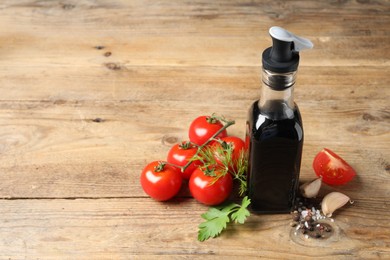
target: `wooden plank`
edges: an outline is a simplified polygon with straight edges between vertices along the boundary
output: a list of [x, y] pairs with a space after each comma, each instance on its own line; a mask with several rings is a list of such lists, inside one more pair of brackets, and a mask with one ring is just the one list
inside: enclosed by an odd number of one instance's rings
[[[368, 10], [363, 4], [352, 2], [336, 4], [322, 3], [319, 7], [309, 1], [293, 1], [275, 6], [268, 1], [249, 4], [245, 2], [221, 5], [188, 2], [176, 8], [168, 1], [151, 4], [151, 8], [147, 8], [145, 3], [138, 1], [132, 5], [119, 1], [110, 4], [85, 1], [67, 5], [56, 2], [46, 3], [32, 1], [21, 4], [4, 3], [0, 23], [8, 25], [3, 32], [2, 38], [0, 66], [8, 68], [46, 66], [69, 66], [77, 68], [90, 65], [99, 66], [105, 63], [116, 63], [120, 66], [156, 66], [160, 65], [177, 66], [258, 66], [262, 50], [271, 44], [267, 32], [268, 28], [275, 23], [286, 27], [312, 39], [316, 47], [313, 51], [307, 53], [301, 63], [306, 66], [340, 66], [389, 65], [389, 49], [387, 29], [390, 22], [390, 8], [385, 1], [372, 4]], [[318, 20], [323, 28], [319, 35], [316, 23], [306, 23], [307, 20]], [[104, 50], [95, 50], [95, 46], [105, 46]], [[108, 57], [103, 55], [108, 52], [112, 54]], [[170, 15], [161, 15], [168, 11]], [[26, 63], [24, 57], [30, 57]]]
[[[87, 35], [86, 41], [79, 42], [72, 36], [59, 34], [55, 37], [49, 38], [45, 35], [41, 36], [32, 34], [9, 34], [5, 37], [3, 55], [6, 59], [1, 60], [0, 65], [14, 71], [16, 67], [46, 67], [67, 66], [74, 70], [82, 67], [97, 66], [101, 67], [108, 63], [118, 64], [115, 69], [125, 66], [222, 66], [259, 66], [262, 50], [272, 45], [267, 35], [254, 34], [248, 38], [210, 36], [206, 37], [190, 36], [151, 36], [147, 37], [141, 36], [133, 36], [130, 31], [121, 33], [114, 37], [110, 36], [89, 36], [87, 32], [80, 32], [80, 35]], [[386, 43], [389, 36], [377, 36], [374, 42], [370, 36], [356, 36], [344, 37], [335, 37], [311, 38], [316, 48], [301, 55], [305, 57], [300, 63], [305, 66], [389, 66], [390, 45]], [[95, 46], [105, 46], [104, 50], [96, 50]], [[28, 62], [23, 60], [23, 57], [29, 57]], [[107, 52], [112, 53], [107, 57]]]
[[[224, 102], [249, 102], [259, 98], [261, 82], [261, 74], [260, 59], [256, 67], [243, 66], [222, 67], [214, 66], [182, 66], [131, 66], [113, 62], [121, 69], [109, 69], [111, 63], [104, 63], [84, 69], [78, 67], [58, 66], [23, 66], [18, 69], [0, 68], [0, 84], [2, 88], [1, 100], [33, 100], [55, 102], [59, 105], [64, 102], [81, 100], [104, 101], [180, 101], [209, 104], [223, 105]], [[389, 66], [315, 67], [302, 66], [299, 71], [295, 89], [297, 102], [329, 100], [354, 100], [368, 104], [371, 99], [378, 100], [386, 100], [387, 87], [390, 83], [388, 75], [390, 71]]]
[[[309, 35], [318, 35], [317, 24], [307, 21], [318, 21], [321, 25], [321, 32], [322, 36], [347, 35], [363, 35], [372, 34], [377, 36], [387, 32], [390, 6], [386, 0], [365, 3], [367, 2], [349, 1], [332, 2], [324, 1], [317, 3], [310, 1], [292, 1], [275, 3], [271, 0], [263, 1], [236, 1], [232, 2], [208, 1], [183, 1], [179, 4], [171, 1], [127, 1], [113, 1], [109, 2], [85, 1], [72, 1], [68, 3], [31, 1], [20, 3], [12, 1], [2, 1], [2, 18], [6, 23], [12, 24], [12, 28], [26, 31], [25, 27], [33, 25], [37, 31], [41, 30], [59, 33], [58, 28], [63, 28], [78, 32], [81, 30], [107, 33], [114, 36], [117, 31], [132, 31], [133, 35], [151, 34], [166, 35], [177, 35], [188, 34], [201, 36], [208, 35], [235, 35], [242, 36], [265, 33], [270, 23], [277, 23], [283, 26], [289, 26], [300, 31], [307, 31]], [[12, 31], [10, 27], [3, 29]], [[16, 23], [14, 17], [18, 18]]]
[[[0, 200], [2, 215], [0, 234], [0, 239], [2, 246], [1, 257], [17, 259], [27, 256], [34, 258], [61, 258], [65, 257], [110, 259], [132, 258], [138, 256], [147, 257], [180, 257], [185, 255], [198, 258], [211, 257], [263, 257], [272, 258], [276, 255], [283, 258], [294, 259], [302, 258], [303, 256], [329, 258], [327, 257], [356, 258], [387, 257], [390, 252], [387, 246], [390, 242], [390, 236], [386, 229], [390, 216], [389, 205], [368, 198], [343, 209], [333, 224], [334, 236], [324, 241], [317, 241], [294, 235], [289, 223], [289, 215], [252, 215], [244, 226], [236, 225], [229, 227], [229, 232], [224, 233], [220, 238], [201, 243], [196, 241], [198, 223], [202, 222], [200, 216], [207, 208], [191, 200], [179, 200], [167, 203], [160, 203], [140, 198], [141, 199], [57, 200]], [[274, 247], [275, 243], [284, 247]], [[366, 213], [368, 208], [372, 214]], [[366, 218], [360, 218], [363, 213]]]
[[[187, 129], [192, 119], [202, 112], [211, 114], [215, 106], [208, 103], [201, 105], [191, 103], [191, 110], [182, 111], [183, 102], [167, 101], [162, 103], [156, 102], [152, 109], [149, 102], [77, 102], [59, 103], [53, 102], [2, 102], [0, 113], [0, 135], [3, 141], [1, 147], [2, 155], [0, 159], [2, 186], [0, 190], [0, 197], [116, 197], [143, 196], [138, 177], [142, 169], [147, 162], [155, 160], [164, 160], [171, 145], [176, 141], [187, 139]], [[389, 102], [378, 100], [375, 107], [363, 104], [358, 107], [352, 102], [341, 105], [338, 100], [304, 102], [300, 104], [304, 121], [306, 135], [302, 171], [302, 177], [309, 178], [314, 176], [311, 169], [312, 157], [324, 147], [334, 149], [355, 167], [360, 175], [354, 186], [349, 188], [359, 198], [364, 195], [358, 194], [361, 189], [370, 193], [372, 197], [382, 197], [390, 195], [385, 181], [388, 171], [389, 159], [389, 114], [386, 108]], [[236, 120], [236, 125], [229, 129], [229, 133], [244, 137], [247, 101], [219, 106], [219, 113]], [[141, 112], [150, 107], [147, 117]], [[376, 189], [377, 194], [371, 194]]]

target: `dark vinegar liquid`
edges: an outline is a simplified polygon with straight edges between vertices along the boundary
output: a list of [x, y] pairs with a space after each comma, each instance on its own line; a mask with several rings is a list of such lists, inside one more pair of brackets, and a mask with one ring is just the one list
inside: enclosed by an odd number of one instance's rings
[[[286, 119], [275, 119], [279, 116], [261, 111], [257, 100], [251, 107], [247, 124], [247, 137], [249, 152], [248, 187], [248, 196], [251, 200], [251, 210], [256, 213], [287, 213], [291, 211], [295, 198], [298, 187], [299, 176], [303, 143], [303, 130], [300, 113], [296, 105], [293, 111], [290, 108], [290, 116]], [[281, 111], [283, 104], [276, 102], [270, 105], [271, 111]]]

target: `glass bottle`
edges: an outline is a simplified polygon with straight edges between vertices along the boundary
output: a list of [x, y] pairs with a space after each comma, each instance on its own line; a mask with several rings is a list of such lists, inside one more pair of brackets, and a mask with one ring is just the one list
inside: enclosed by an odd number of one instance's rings
[[[294, 48], [294, 41], [286, 41], [285, 34], [293, 35], [279, 27], [271, 27], [270, 32], [273, 39], [273, 46], [264, 51], [263, 56], [262, 84], [260, 100], [254, 102], [250, 108], [247, 123], [247, 143], [249, 151], [249, 161], [247, 181], [248, 196], [251, 201], [250, 207], [253, 212], [262, 213], [287, 213], [292, 210], [298, 186], [304, 135], [301, 116], [298, 107], [295, 103], [293, 95], [299, 60], [298, 52]], [[306, 48], [312, 47], [311, 41], [298, 37], [310, 43], [304, 42]]]

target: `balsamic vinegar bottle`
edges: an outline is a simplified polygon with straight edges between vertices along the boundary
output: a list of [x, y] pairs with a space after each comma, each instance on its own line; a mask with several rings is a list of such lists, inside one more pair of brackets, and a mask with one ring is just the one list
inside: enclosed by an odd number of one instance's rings
[[272, 27], [269, 31], [273, 41], [272, 47], [268, 48], [263, 52], [262, 59], [263, 66], [262, 71], [262, 86], [260, 100], [254, 102], [250, 109], [247, 124], [247, 144], [249, 151], [249, 161], [247, 181], [248, 196], [251, 200], [250, 209], [256, 213], [289, 213], [292, 209], [298, 187], [301, 159], [304, 135], [301, 117], [299, 110], [293, 99], [293, 93], [299, 61], [299, 50], [312, 48], [313, 44], [308, 40], [297, 36], [279, 27]]

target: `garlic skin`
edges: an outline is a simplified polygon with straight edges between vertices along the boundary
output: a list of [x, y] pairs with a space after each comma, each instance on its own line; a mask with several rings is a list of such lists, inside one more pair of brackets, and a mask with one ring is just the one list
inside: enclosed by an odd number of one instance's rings
[[346, 204], [350, 199], [348, 196], [342, 193], [338, 192], [331, 192], [324, 197], [321, 204], [323, 214], [327, 217], [331, 217], [334, 211], [340, 208]]
[[317, 178], [317, 179], [305, 183], [300, 186], [300, 190], [303, 197], [308, 198], [315, 198], [318, 194], [322, 184], [322, 178]]

